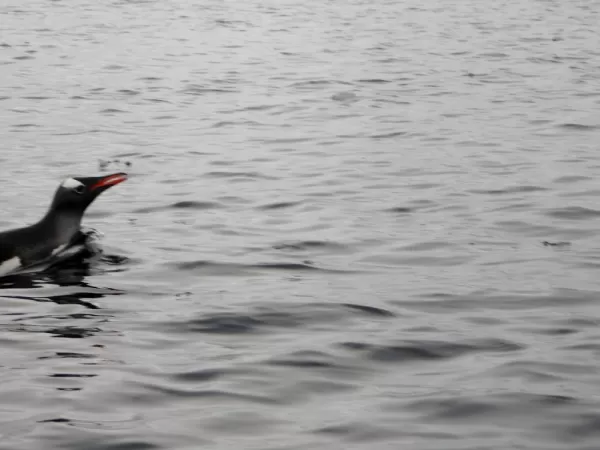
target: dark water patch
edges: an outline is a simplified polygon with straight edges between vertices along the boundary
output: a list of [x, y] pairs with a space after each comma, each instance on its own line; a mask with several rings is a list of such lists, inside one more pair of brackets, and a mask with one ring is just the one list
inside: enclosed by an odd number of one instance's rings
[[584, 343], [569, 345], [565, 346], [564, 349], [570, 351], [589, 351], [593, 352], [597, 354], [600, 354], [600, 345], [599, 343], [591, 342], [584, 342]]
[[195, 383], [200, 382], [204, 382], [216, 380], [226, 375], [229, 372], [225, 370], [213, 369], [204, 369], [200, 370], [196, 370], [174, 374], [169, 377], [176, 381]]
[[571, 245], [571, 243], [570, 242], [562, 241], [554, 242], [546, 241], [542, 241], [542, 245], [548, 247], [566, 247]]
[[[574, 418], [574, 423], [564, 427], [564, 432], [568, 434], [573, 438], [579, 440], [587, 438], [595, 438], [596, 442], [599, 437], [600, 439], [600, 413], [595, 412], [591, 413], [586, 412], [584, 413], [578, 413]], [[598, 444], [594, 444], [589, 450], [596, 448]]]
[[356, 81], [360, 83], [373, 84], [386, 84], [392, 82], [389, 80], [377, 78], [373, 78], [371, 79], [360, 79]]
[[338, 243], [331, 241], [308, 240], [306, 241], [302, 241], [289, 243], [285, 243], [273, 245], [273, 248], [279, 250], [284, 250], [307, 251], [315, 249], [321, 249], [325, 251], [332, 251], [347, 250], [348, 246]]
[[52, 133], [53, 136], [73, 136], [89, 134], [97, 132], [100, 132], [100, 130], [85, 130], [87, 131], [73, 132], [68, 132]]
[[258, 105], [254, 106], [250, 106], [242, 108], [235, 110], [236, 112], [253, 111], [264, 111], [269, 110], [275, 108], [280, 105]]
[[498, 412], [501, 407], [489, 401], [465, 398], [454, 398], [446, 399], [440, 398], [438, 399], [425, 400], [414, 402], [410, 405], [414, 410], [422, 412], [429, 412], [431, 418], [439, 419], [454, 420], [458, 421], [466, 419], [478, 418], [479, 419], [487, 415]]
[[234, 126], [238, 126], [251, 127], [253, 128], [261, 126], [262, 124], [258, 122], [249, 120], [241, 120], [237, 121], [219, 121], [213, 124], [212, 127], [215, 128], [220, 128]]
[[[110, 434], [105, 435], [101, 438], [95, 436], [86, 439], [78, 438], [75, 433], [68, 441], [68, 443], [64, 443], [60, 448], [66, 450], [153, 450], [164, 449], [164, 446], [151, 443], [142, 439], [129, 438], [125, 437], [117, 437]], [[100, 423], [96, 422], [91, 422], [74, 419], [70, 419], [58, 418], [59, 419], [44, 421], [47, 423], [61, 423], [73, 427], [86, 429], [91, 426], [94, 428], [100, 427]], [[197, 438], [198, 443], [203, 441], [199, 438]]]
[[557, 126], [566, 129], [580, 131], [590, 131], [595, 130], [599, 128], [599, 126], [595, 125], [591, 125], [572, 123], [564, 123]]
[[405, 343], [398, 345], [380, 345], [357, 342], [346, 342], [338, 344], [343, 348], [363, 354], [367, 359], [380, 362], [399, 362], [428, 361], [453, 358], [461, 356], [469, 353], [492, 352], [509, 352], [521, 350], [522, 346], [513, 342], [499, 339], [487, 339], [466, 343], [435, 341], [405, 341]]
[[55, 352], [55, 354], [51, 356], [44, 356], [38, 357], [39, 360], [54, 359], [91, 359], [96, 358], [96, 355], [91, 354], [87, 354], [75, 352]]
[[223, 208], [222, 204], [214, 202], [190, 201], [180, 201], [175, 203], [168, 205], [140, 208], [133, 211], [135, 213], [145, 213], [158, 212], [167, 210], [172, 209], [184, 209], [203, 210]]
[[258, 205], [257, 209], [266, 210], [272, 210], [285, 209], [300, 205], [303, 202], [299, 201], [295, 201], [297, 202], [277, 202], [259, 206]]
[[[568, 328], [545, 328], [541, 329], [537, 327], [524, 327], [519, 330], [534, 334], [550, 336], [561, 336], [579, 333], [581, 331], [576, 329]], [[515, 328], [516, 331], [520, 329]]]
[[546, 395], [542, 394], [514, 393], [507, 393], [490, 395], [483, 399], [477, 398], [463, 398], [451, 397], [421, 400], [412, 403], [411, 408], [428, 414], [429, 419], [446, 421], [479, 420], [485, 421], [493, 417], [500, 419], [508, 419], [516, 417], [528, 417], [532, 414], [541, 413], [546, 407], [551, 409], [570, 407], [578, 402], [576, 398], [560, 395]]
[[341, 84], [342, 85], [349, 85], [353, 84], [349, 82], [345, 82], [338, 80], [308, 80], [306, 81], [301, 81], [292, 83], [289, 87], [304, 88], [319, 88], [328, 86], [333, 85]]
[[280, 366], [296, 368], [311, 369], [335, 368], [340, 366], [334, 361], [334, 357], [323, 352], [317, 351], [298, 351], [290, 354], [285, 357], [281, 357], [272, 359], [266, 362], [269, 365]]
[[38, 423], [70, 423], [71, 421], [71, 420], [64, 418], [55, 418], [51, 419], [39, 420]]
[[[414, 431], [410, 431], [406, 428], [386, 427], [380, 424], [375, 425], [367, 422], [357, 422], [353, 423], [336, 425], [331, 425], [316, 429], [311, 432], [317, 435], [323, 435], [331, 437], [335, 436], [338, 439], [342, 439], [342, 443], [347, 443], [348, 448], [354, 448], [359, 444], [367, 445], [368, 444], [373, 445], [377, 442], [389, 443], [395, 441], [399, 444], [390, 447], [384, 444], [382, 448], [404, 448], [400, 442], [403, 442], [415, 434], [419, 434]], [[426, 437], [432, 438], [431, 433], [426, 433]], [[410, 441], [415, 442], [412, 438]]]
[[600, 210], [597, 210], [589, 208], [574, 206], [570, 207], [558, 208], [555, 209], [547, 210], [544, 214], [548, 216], [561, 219], [576, 220], [582, 220], [600, 217]]
[[397, 315], [392, 312], [384, 309], [371, 306], [355, 304], [342, 303], [342, 306], [361, 313], [362, 314], [381, 317], [394, 317]]
[[579, 181], [588, 181], [593, 179], [594, 178], [588, 176], [582, 175], [564, 175], [560, 177], [559, 177], [554, 180], [555, 183], [575, 183]]
[[541, 364], [531, 361], [532, 362], [522, 361], [515, 361], [495, 368], [490, 371], [492, 375], [507, 378], [512, 378], [535, 383], [559, 382], [564, 380], [564, 376], [549, 370], [543, 363]]
[[99, 111], [100, 114], [113, 114], [126, 113], [127, 111], [122, 110], [114, 108], [109, 108]]
[[229, 391], [213, 389], [198, 390], [180, 389], [174, 387], [155, 384], [143, 383], [136, 383], [135, 389], [137, 392], [130, 394], [138, 402], [150, 403], [161, 402], [165, 400], [156, 397], [166, 397], [170, 399], [176, 398], [182, 400], [198, 401], [198, 399], [205, 399], [214, 402], [228, 402], [257, 404], [268, 405], [274, 405], [282, 403], [270, 397]]
[[231, 313], [224, 313], [210, 316], [205, 318], [189, 320], [177, 327], [179, 332], [186, 331], [188, 332], [216, 334], [245, 334], [258, 332], [260, 328], [276, 326], [288, 326], [292, 325], [288, 322], [283, 325], [275, 320], [269, 321], [263, 320], [259, 317], [254, 317]]
[[88, 374], [68, 373], [55, 373], [53, 374], [47, 375], [52, 378], [93, 378], [99, 376], [96, 374]]
[[152, 156], [154, 155], [149, 155], [142, 152], [126, 152], [124, 153], [119, 153], [115, 155], [117, 158], [121, 158], [140, 157], [147, 157]]
[[41, 125], [30, 123], [25, 123], [21, 124], [16, 124], [12, 126], [15, 128], [33, 128], [40, 127]]
[[41, 330], [41, 332], [47, 333], [59, 338], [81, 339], [93, 336], [104, 331], [99, 328], [95, 327], [86, 328], [82, 327], [70, 326], [66, 326], [64, 327], [50, 328], [45, 330]]
[[577, 191], [573, 191], [565, 193], [561, 196], [564, 198], [571, 198], [582, 199], [586, 197], [590, 197], [594, 199], [597, 199], [600, 195], [600, 188], [596, 189], [586, 189]]
[[[416, 183], [408, 185], [409, 188], [416, 190], [420, 190], [433, 189], [442, 187], [443, 186], [439, 183], [426, 183], [420, 182], [422, 183]], [[389, 188], [395, 185], [390, 184]]]
[[166, 328], [176, 333], [194, 332], [198, 333], [235, 335], [240, 334], [261, 334], [278, 330], [296, 328], [305, 328], [317, 325], [322, 326], [345, 321], [356, 322], [357, 318], [363, 321], [370, 322], [377, 319], [394, 317], [393, 313], [380, 308], [364, 305], [346, 303], [338, 304], [309, 303], [297, 305], [287, 305], [283, 304], [279, 306], [256, 308], [252, 311], [241, 313], [233, 312], [206, 314], [193, 319], [188, 319], [181, 321], [171, 321], [163, 324]]
[[103, 67], [103, 69], [113, 71], [113, 70], [116, 71], [124, 69], [128, 69], [126, 68], [128, 67], [116, 64], [111, 64]]
[[131, 96], [139, 95], [140, 93], [140, 91], [128, 89], [121, 89], [116, 92], [120, 92], [119, 93]]
[[12, 59], [16, 60], [27, 60], [36, 59], [32, 56], [28, 55], [24, 55], [20, 56], [17, 56]]
[[393, 132], [381, 134], [377, 134], [369, 136], [370, 138], [375, 139], [384, 139], [396, 137], [403, 136], [407, 134], [407, 132], [403, 131], [396, 131], [398, 132]]
[[543, 187], [530, 185], [523, 185], [521, 186], [516, 186], [499, 189], [493, 189], [485, 190], [473, 189], [468, 192], [479, 194], [500, 195], [506, 194], [523, 193], [534, 192], [547, 191], [548, 189]]
[[399, 207], [394, 207], [386, 209], [385, 211], [388, 212], [399, 214], [406, 214], [411, 213], [415, 211], [415, 208], [397, 206]]

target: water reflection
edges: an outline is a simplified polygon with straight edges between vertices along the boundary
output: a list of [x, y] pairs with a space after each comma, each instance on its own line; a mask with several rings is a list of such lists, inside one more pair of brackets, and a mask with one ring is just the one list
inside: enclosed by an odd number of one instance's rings
[[[93, 272], [102, 269], [102, 264], [122, 264], [126, 259], [119, 257], [83, 252], [38, 273], [15, 274], [0, 279], [0, 298], [31, 301], [42, 303], [53, 303], [57, 305], [74, 305], [81, 306], [88, 310], [98, 310], [103, 309], [93, 301], [110, 295], [121, 295], [125, 293], [116, 289], [95, 286], [86, 281]], [[40, 333], [47, 333], [55, 337], [80, 339], [107, 332], [99, 326], [109, 321], [110, 315], [78, 312], [55, 314], [41, 314], [19, 311], [8, 311], [2, 315], [14, 317], [6, 326], [12, 331]], [[56, 321], [63, 322], [57, 325]]]

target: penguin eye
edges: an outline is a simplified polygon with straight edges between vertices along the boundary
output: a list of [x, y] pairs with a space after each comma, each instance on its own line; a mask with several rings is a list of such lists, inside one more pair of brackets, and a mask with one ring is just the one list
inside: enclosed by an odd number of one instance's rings
[[85, 190], [85, 186], [83, 185], [79, 185], [74, 188], [73, 191], [78, 194], [83, 194]]

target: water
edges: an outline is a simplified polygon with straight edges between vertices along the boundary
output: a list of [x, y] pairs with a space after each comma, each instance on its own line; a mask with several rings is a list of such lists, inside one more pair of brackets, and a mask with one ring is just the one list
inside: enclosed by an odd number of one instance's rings
[[3, 230], [40, 219], [57, 184], [65, 177], [127, 171], [131, 179], [103, 194], [90, 209], [84, 223], [102, 233], [102, 257], [46, 275], [5, 280], [1, 294], [0, 449], [170, 450], [203, 449], [596, 449], [600, 440], [598, 270], [600, 266], [599, 232], [600, 52], [598, 1], [453, 2], [331, 1], [69, 1], [5, 1], [0, 8], [0, 104]]

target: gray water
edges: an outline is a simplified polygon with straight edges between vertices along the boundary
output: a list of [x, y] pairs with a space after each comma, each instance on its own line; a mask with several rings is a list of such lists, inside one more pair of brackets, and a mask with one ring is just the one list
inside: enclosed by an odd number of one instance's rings
[[40, 219], [58, 183], [67, 176], [88, 176], [127, 170], [131, 179], [103, 194], [89, 210], [84, 223], [102, 233], [102, 257], [60, 271], [3, 282], [0, 292], [0, 449], [146, 450], [151, 449], [596, 449], [600, 447], [600, 306], [600, 183], [600, 49], [598, 1], [396, 1], [329, 0], [167, 1], [7, 0], [0, 5], [0, 146], [2, 230]]

